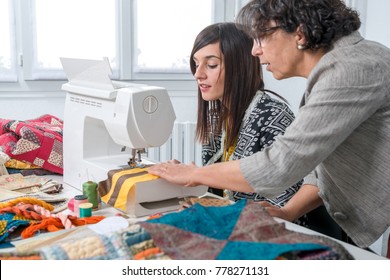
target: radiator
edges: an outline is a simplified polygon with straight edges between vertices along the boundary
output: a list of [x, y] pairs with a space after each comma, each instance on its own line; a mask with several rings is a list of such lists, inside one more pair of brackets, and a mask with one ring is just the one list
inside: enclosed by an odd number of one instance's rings
[[175, 122], [171, 135], [165, 144], [159, 147], [149, 148], [147, 150], [147, 158], [156, 161], [160, 162], [164, 162], [169, 160], [174, 159], [178, 160], [183, 163], [188, 163], [195, 162], [196, 165], [200, 166], [202, 165], [201, 158], [201, 145], [195, 141], [195, 134], [196, 124], [192, 122]]

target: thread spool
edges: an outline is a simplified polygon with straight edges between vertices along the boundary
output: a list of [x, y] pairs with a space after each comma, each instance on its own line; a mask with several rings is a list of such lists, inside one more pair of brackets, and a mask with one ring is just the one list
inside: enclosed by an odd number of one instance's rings
[[89, 204], [90, 203], [92, 203], [92, 209], [94, 210], [98, 209], [99, 205], [99, 200], [97, 186], [98, 186], [97, 183], [96, 183], [92, 181], [88, 181], [84, 183], [83, 184], [83, 193], [86, 197], [87, 196]]
[[92, 215], [92, 210], [93, 204], [88, 202], [89, 203], [83, 203], [79, 205], [80, 218], [89, 217], [93, 216]]
[[88, 197], [84, 195], [76, 195], [74, 198], [74, 210], [73, 212], [77, 215], [75, 216], [80, 217], [79, 205], [84, 203], [88, 203]]
[[69, 210], [73, 212], [74, 212], [74, 198], [71, 198], [68, 203], [67, 205]]

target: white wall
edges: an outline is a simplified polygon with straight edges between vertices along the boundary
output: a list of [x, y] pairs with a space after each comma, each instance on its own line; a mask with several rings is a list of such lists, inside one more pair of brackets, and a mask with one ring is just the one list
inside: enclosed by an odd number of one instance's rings
[[[7, 119], [26, 120], [36, 118], [44, 114], [50, 114], [63, 119], [66, 92], [62, 91], [61, 86], [68, 81], [54, 81], [49, 82], [31, 82], [29, 86], [23, 85], [22, 88], [6, 83], [0, 83], [0, 118]], [[183, 122], [187, 121], [196, 122], [197, 100], [197, 93], [195, 81], [184, 81], [173, 83], [170, 81], [135, 81], [141, 83], [146, 83], [152, 85], [161, 86], [167, 89], [171, 99], [176, 115], [177, 122]], [[42, 85], [43, 83], [47, 83], [47, 85]]]
[[15, 94], [14, 92], [8, 93], [0, 92], [0, 118], [7, 119], [25, 120], [30, 119], [36, 118], [44, 114], [50, 114], [58, 117], [63, 119], [65, 94], [63, 93], [49, 93], [51, 94], [43, 93], [19, 93]]
[[378, 41], [384, 44], [390, 48], [390, 18], [389, 14], [390, 8], [390, 1], [386, 0], [369, 0], [367, 4], [367, 9], [366, 14], [367, 18], [366, 25], [365, 30], [366, 28], [366, 38], [372, 40]]

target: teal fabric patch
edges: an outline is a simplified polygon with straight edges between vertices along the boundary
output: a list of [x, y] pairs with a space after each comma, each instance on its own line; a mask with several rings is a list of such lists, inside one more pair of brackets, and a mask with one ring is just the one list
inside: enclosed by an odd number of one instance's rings
[[281, 255], [292, 251], [297, 252], [317, 250], [329, 250], [329, 248], [325, 246], [319, 244], [303, 243], [287, 244], [269, 243], [249, 242], [237, 241], [229, 241], [222, 250], [219, 254], [216, 259], [219, 260], [274, 260]]
[[199, 204], [195, 204], [194, 206], [177, 213], [166, 214], [160, 218], [149, 220], [148, 223], [156, 223], [170, 225], [186, 231], [196, 233], [220, 240], [228, 239], [235, 226], [243, 208], [246, 206], [246, 200], [241, 200], [232, 205], [221, 207], [204, 207]]
[[28, 226], [30, 223], [30, 221], [26, 219], [19, 219], [15, 214], [11, 213], [5, 213], [0, 215], [0, 242], [4, 242], [10, 234], [13, 231], [17, 228], [21, 226]]

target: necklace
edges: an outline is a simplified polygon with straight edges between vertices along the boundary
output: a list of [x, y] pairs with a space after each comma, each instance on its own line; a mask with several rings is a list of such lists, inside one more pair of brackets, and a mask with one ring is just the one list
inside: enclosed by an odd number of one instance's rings
[[237, 144], [237, 137], [235, 140], [233, 144], [229, 147], [227, 147], [227, 135], [228, 121], [226, 121], [225, 133], [224, 146], [223, 161], [229, 161], [229, 159], [233, 153]]

